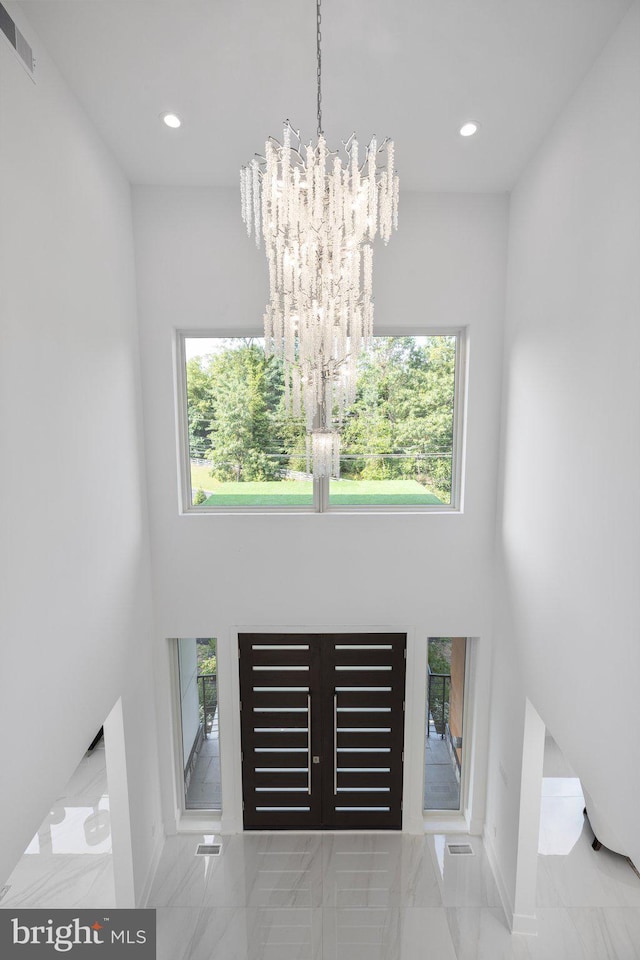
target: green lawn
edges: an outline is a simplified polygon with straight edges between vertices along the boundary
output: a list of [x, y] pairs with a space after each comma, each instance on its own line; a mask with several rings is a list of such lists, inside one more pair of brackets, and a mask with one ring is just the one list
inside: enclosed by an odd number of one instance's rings
[[313, 504], [313, 490], [311, 481], [263, 481], [215, 483], [213, 495], [206, 500], [203, 506], [265, 506], [269, 505], [282, 506], [305, 506]]
[[351, 504], [437, 504], [443, 503], [440, 499], [415, 480], [345, 481], [330, 483], [330, 502], [337, 506]]
[[[208, 468], [191, 465], [193, 491], [200, 488], [211, 494], [203, 506], [307, 506], [313, 503], [312, 481], [299, 481], [293, 480], [237, 483], [233, 482], [223, 483], [216, 481], [208, 475]], [[345, 481], [331, 482], [330, 491], [330, 502], [334, 505], [412, 505], [439, 504], [443, 502], [415, 480], [367, 481]]]

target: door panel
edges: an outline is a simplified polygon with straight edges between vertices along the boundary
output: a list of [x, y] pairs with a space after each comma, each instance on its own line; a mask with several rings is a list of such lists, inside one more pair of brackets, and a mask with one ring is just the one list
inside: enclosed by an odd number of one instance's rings
[[402, 817], [402, 755], [404, 730], [405, 634], [292, 635], [265, 635], [243, 634], [239, 637], [244, 828], [383, 828], [400, 829]]
[[245, 828], [312, 828], [318, 826], [321, 816], [321, 794], [313, 780], [319, 776], [319, 764], [313, 764], [312, 757], [320, 753], [320, 666], [318, 645], [301, 636], [256, 635], [244, 634], [239, 637], [243, 797]]
[[331, 752], [332, 776], [323, 778], [323, 812], [326, 822], [334, 828], [356, 829], [369, 828], [401, 829], [402, 805], [405, 667], [406, 636], [402, 634], [358, 634], [328, 637], [323, 649], [322, 666], [323, 688], [323, 752]]

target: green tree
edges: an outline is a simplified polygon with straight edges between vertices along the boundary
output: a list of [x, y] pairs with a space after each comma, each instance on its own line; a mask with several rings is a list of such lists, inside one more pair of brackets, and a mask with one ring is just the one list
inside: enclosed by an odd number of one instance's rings
[[221, 481], [271, 480], [278, 478], [283, 451], [274, 409], [279, 399], [277, 379], [268, 368], [271, 361], [266, 358], [261, 347], [249, 341], [238, 348], [226, 350], [213, 358], [210, 367], [212, 382], [213, 418], [209, 435], [210, 449], [207, 454], [212, 463], [212, 475]]
[[192, 357], [186, 364], [187, 410], [188, 414], [189, 442], [190, 457], [204, 460], [209, 444], [209, 435], [214, 413], [213, 395], [214, 385], [211, 370], [212, 356]]
[[[360, 359], [355, 402], [342, 429], [342, 476], [347, 479], [416, 479], [446, 502], [450, 502], [455, 374], [455, 337], [386, 337], [376, 338], [370, 350]], [[306, 432], [303, 420], [293, 420], [284, 407], [284, 373], [281, 359], [265, 358], [262, 344], [250, 338], [229, 340], [222, 352], [187, 362], [187, 385], [191, 455], [211, 459], [213, 476], [220, 480], [271, 480], [279, 477], [283, 468], [306, 471]]]
[[216, 678], [209, 681], [198, 680], [200, 719], [205, 724], [208, 733], [211, 729], [217, 705], [217, 659], [216, 652], [217, 642], [216, 638], [200, 638], [197, 642], [197, 652], [198, 672], [199, 676], [210, 676]]
[[356, 400], [343, 431], [343, 450], [353, 458], [345, 462], [343, 476], [355, 479], [381, 479], [414, 478], [431, 489], [446, 502], [450, 501], [455, 361], [455, 338], [428, 337], [423, 344], [411, 337], [377, 338], [369, 352], [361, 359]]
[[198, 673], [209, 675], [216, 672], [216, 665], [217, 643], [216, 638], [199, 638], [197, 641], [197, 655]]
[[[449, 717], [450, 681], [441, 680], [437, 676], [430, 680], [429, 689], [429, 701], [428, 706], [429, 712], [433, 718], [438, 733], [442, 735]], [[428, 642], [428, 662], [430, 673], [439, 675], [450, 676], [451, 672], [451, 638], [447, 637], [430, 638]]]

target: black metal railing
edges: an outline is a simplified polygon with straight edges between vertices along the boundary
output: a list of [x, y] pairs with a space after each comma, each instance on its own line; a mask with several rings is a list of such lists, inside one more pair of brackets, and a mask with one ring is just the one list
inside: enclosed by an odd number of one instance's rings
[[212, 729], [217, 706], [217, 674], [199, 674], [197, 678], [199, 691], [200, 719], [204, 726], [205, 735], [210, 734]]
[[[449, 716], [449, 706], [451, 675], [434, 673], [429, 670], [428, 679], [428, 708], [430, 717], [433, 721], [437, 733], [443, 740], [446, 734]], [[430, 724], [427, 724], [427, 737], [430, 737]]]

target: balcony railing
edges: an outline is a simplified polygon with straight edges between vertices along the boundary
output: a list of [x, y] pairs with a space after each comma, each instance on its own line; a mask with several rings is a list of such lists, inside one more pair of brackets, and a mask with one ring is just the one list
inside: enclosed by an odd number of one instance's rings
[[204, 726], [205, 735], [207, 736], [211, 733], [214, 719], [217, 707], [217, 674], [199, 674], [197, 678], [199, 690], [200, 719]]
[[[429, 669], [428, 680], [428, 711], [440, 739], [445, 739], [449, 715], [449, 705], [451, 678], [451, 674], [432, 673]], [[427, 737], [430, 737], [430, 723], [427, 723]]]

